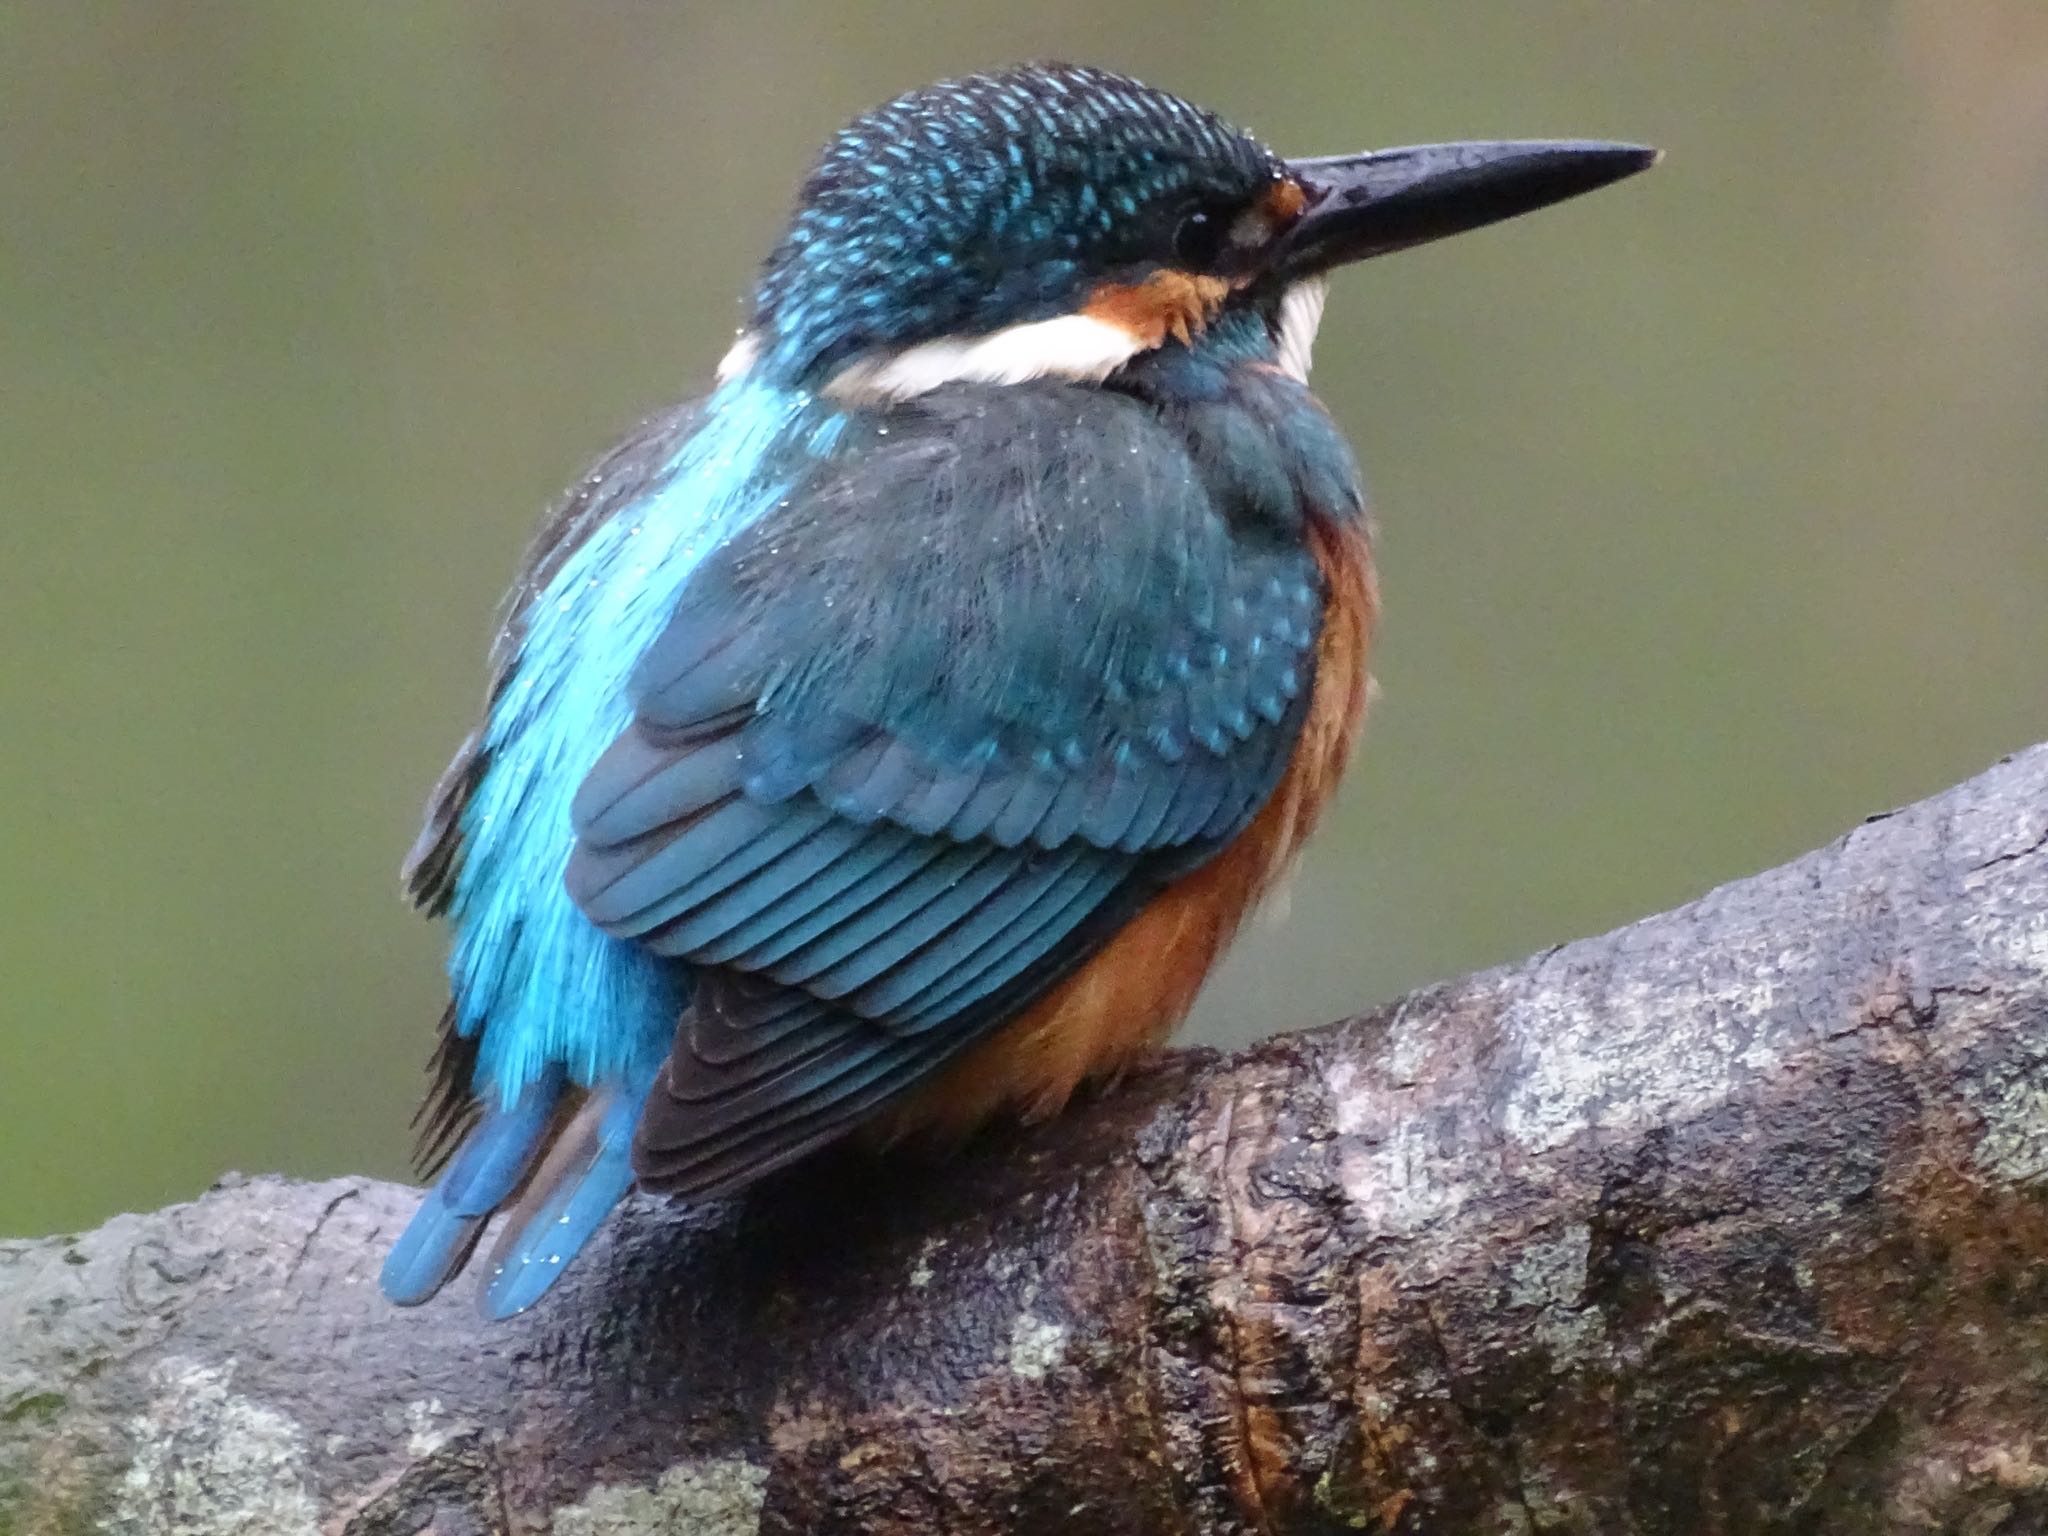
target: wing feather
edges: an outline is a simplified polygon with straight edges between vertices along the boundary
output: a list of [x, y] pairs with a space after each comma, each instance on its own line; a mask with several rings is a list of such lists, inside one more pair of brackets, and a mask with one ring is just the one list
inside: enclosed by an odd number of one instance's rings
[[1228, 843], [1269, 794], [1299, 730], [1322, 589], [1311, 556], [1285, 525], [1231, 502], [1151, 407], [1105, 392], [1022, 386], [921, 400], [821, 467], [774, 511], [705, 559], [630, 684], [636, 718], [590, 773], [576, 800], [570, 890], [593, 923], [691, 965], [697, 985], [639, 1126], [635, 1165], [646, 1181], [689, 1194], [717, 1193], [790, 1161], [924, 1079], [1078, 966], [1162, 884]]

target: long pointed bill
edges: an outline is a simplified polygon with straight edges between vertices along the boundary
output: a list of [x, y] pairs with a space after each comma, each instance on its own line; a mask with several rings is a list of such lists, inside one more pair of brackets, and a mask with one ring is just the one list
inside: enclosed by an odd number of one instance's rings
[[1354, 155], [1296, 160], [1287, 167], [1309, 195], [1306, 210], [1284, 237], [1272, 265], [1282, 277], [1304, 276], [1363, 258], [1383, 254], [1488, 225], [1580, 195], [1642, 171], [1658, 161], [1659, 151], [1636, 145], [1583, 141], [1496, 141], [1401, 147]]

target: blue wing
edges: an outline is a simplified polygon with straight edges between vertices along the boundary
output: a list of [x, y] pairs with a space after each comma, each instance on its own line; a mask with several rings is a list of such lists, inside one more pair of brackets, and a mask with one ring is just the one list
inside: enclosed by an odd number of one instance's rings
[[1254, 814], [1287, 764], [1305, 703], [1324, 596], [1286, 466], [1219, 467], [1203, 436], [1122, 395], [1055, 386], [944, 392], [857, 425], [830, 465], [701, 565], [630, 684], [636, 718], [589, 774], [575, 802], [571, 895], [601, 929], [692, 966], [696, 989], [637, 1131], [635, 1167], [648, 1184], [698, 1196], [735, 1188], [835, 1137], [1015, 1014], [1094, 951], [1165, 883], [1227, 843]]

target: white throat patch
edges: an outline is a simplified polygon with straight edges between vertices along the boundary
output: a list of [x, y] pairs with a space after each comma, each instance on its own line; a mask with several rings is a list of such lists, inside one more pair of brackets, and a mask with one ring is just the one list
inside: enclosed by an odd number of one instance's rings
[[1311, 366], [1313, 346], [1324, 310], [1328, 287], [1328, 277], [1319, 275], [1292, 283], [1282, 297], [1276, 335], [1277, 362], [1281, 369], [1299, 382], [1306, 383]]

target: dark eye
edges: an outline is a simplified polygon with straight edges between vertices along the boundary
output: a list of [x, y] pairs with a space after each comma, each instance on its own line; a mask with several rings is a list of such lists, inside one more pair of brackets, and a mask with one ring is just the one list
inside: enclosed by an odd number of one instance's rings
[[1210, 207], [1199, 207], [1184, 215], [1174, 232], [1173, 249], [1176, 260], [1186, 268], [1194, 270], [1206, 270], [1212, 267], [1220, 255], [1228, 233], [1228, 221], [1220, 210]]

